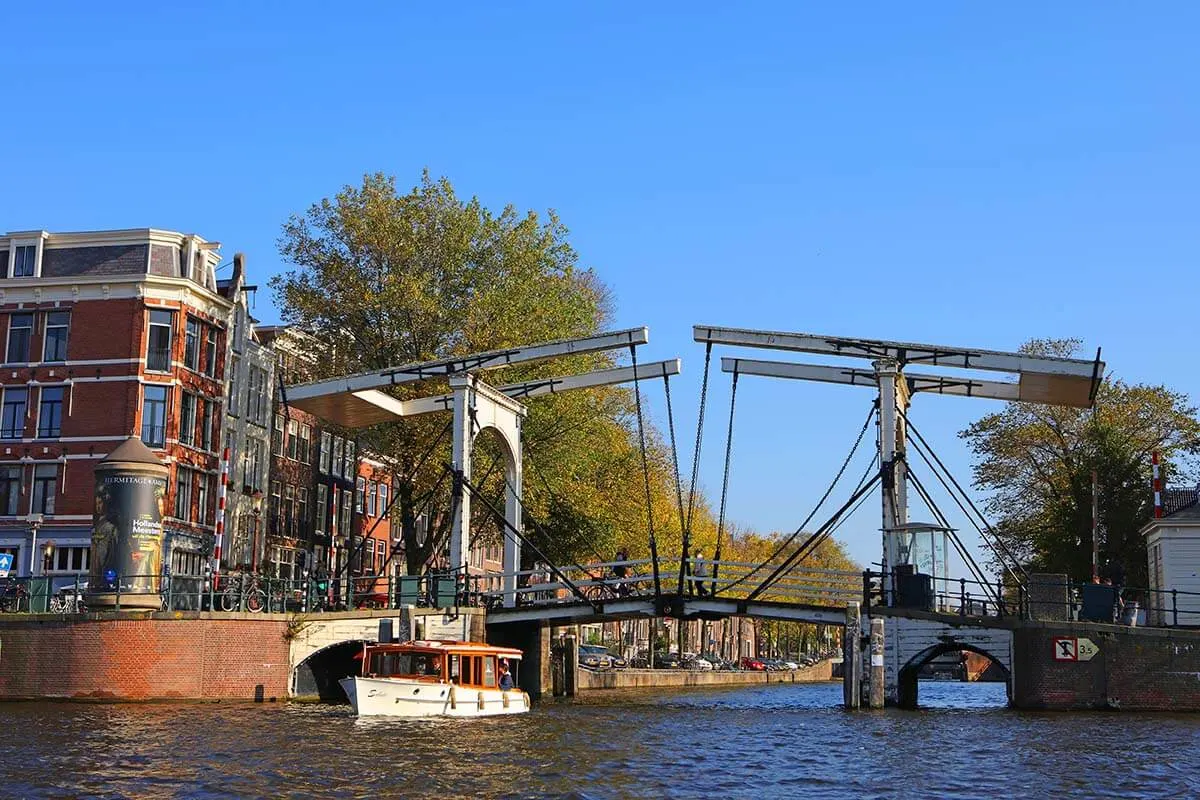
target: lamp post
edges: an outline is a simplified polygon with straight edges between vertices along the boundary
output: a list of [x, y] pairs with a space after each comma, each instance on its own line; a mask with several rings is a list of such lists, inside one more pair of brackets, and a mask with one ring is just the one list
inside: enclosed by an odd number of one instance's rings
[[31, 541], [29, 563], [29, 573], [30, 577], [35, 577], [35, 563], [37, 548], [37, 539], [38, 531], [44, 519], [43, 515], [39, 513], [30, 513], [27, 518], [28, 523], [31, 531]]

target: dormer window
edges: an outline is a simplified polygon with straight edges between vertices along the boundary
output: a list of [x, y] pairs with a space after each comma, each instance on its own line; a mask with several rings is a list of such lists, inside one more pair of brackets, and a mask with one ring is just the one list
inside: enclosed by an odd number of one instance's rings
[[28, 241], [24, 243], [14, 243], [8, 267], [8, 276], [14, 278], [36, 277], [39, 272], [39, 244], [35, 241]]

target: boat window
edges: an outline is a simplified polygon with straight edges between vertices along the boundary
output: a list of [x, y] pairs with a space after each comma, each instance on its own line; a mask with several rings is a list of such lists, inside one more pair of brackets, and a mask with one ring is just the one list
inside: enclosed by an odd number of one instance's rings
[[462, 657], [462, 683], [468, 685], [475, 683], [473, 676], [472, 663], [473, 659], [469, 657]]
[[460, 673], [459, 666], [459, 655], [450, 655], [449, 658], [450, 659], [449, 664], [450, 668], [449, 673], [449, 677], [452, 682], [461, 683], [459, 677]]
[[495, 666], [496, 660], [494, 656], [489, 656], [483, 659], [484, 670], [483, 681], [485, 687], [496, 687], [496, 675]]
[[371, 675], [380, 675], [385, 676], [398, 674], [402, 674], [404, 670], [400, 662], [402, 657], [397, 653], [384, 653], [374, 653], [371, 658], [369, 673]]

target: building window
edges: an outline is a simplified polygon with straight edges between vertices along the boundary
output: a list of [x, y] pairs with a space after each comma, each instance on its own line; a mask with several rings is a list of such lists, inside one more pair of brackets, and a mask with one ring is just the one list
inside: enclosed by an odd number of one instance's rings
[[377, 485], [373, 480], [367, 484], [366, 511], [367, 516], [373, 517], [376, 516]]
[[171, 368], [171, 342], [173, 322], [173, 312], [152, 309], [149, 313], [149, 330], [146, 359], [146, 370], [164, 372], [169, 372]]
[[165, 446], [165, 429], [167, 413], [168, 386], [145, 384], [144, 389], [144, 394], [142, 414], [142, 428], [141, 437], [144, 443], [151, 447], [161, 448]]
[[297, 447], [298, 459], [301, 463], [310, 464], [311, 440], [312, 432], [311, 427], [307, 424], [299, 424], [298, 431], [299, 441]]
[[217, 329], [211, 326], [207, 326], [205, 333], [205, 347], [204, 374], [210, 377], [215, 377], [216, 373], [217, 349]]
[[345, 444], [345, 459], [342, 470], [341, 475], [345, 478], [349, 479], [357, 473], [355, 461], [355, 451], [356, 445], [354, 441], [347, 440]]
[[327, 432], [321, 432], [320, 460], [319, 470], [325, 474], [331, 474], [332, 435]]
[[181, 398], [179, 440], [182, 445], [194, 446], [195, 442], [196, 420], [196, 396], [187, 392], [183, 392]]
[[12, 277], [31, 277], [35, 276], [36, 269], [37, 245], [33, 244], [29, 245], [24, 245], [15, 247]]
[[387, 483], [380, 483], [378, 487], [378, 505], [377, 503], [378, 516], [383, 516], [387, 513], [388, 507], [388, 499], [389, 491]]
[[315, 532], [322, 535], [327, 534], [328, 512], [328, 488], [325, 484], [320, 484], [316, 487]]
[[43, 357], [43, 362], [58, 362], [65, 361], [67, 357], [67, 346], [70, 318], [70, 312], [51, 312], [46, 315]]
[[341, 436], [335, 436], [333, 440], [332, 459], [332, 473], [340, 477], [346, 477], [343, 471], [344, 441]]
[[266, 399], [266, 392], [267, 376], [265, 370], [250, 364], [249, 370], [248, 389], [248, 400], [247, 415], [249, 419], [257, 424], [265, 426], [269, 413], [269, 408]]
[[7, 363], [24, 363], [29, 361], [33, 319], [33, 314], [10, 314], [9, 336], [7, 346]]
[[35, 468], [34, 476], [33, 499], [31, 513], [39, 513], [45, 515], [51, 515], [55, 513], [55, 499], [57, 491], [57, 484], [58, 464], [37, 464]]
[[20, 439], [24, 434], [28, 390], [24, 388], [5, 388], [3, 394], [3, 401], [2, 418], [0, 418], [0, 438], [7, 439]]
[[355, 503], [355, 511], [361, 515], [364, 510], [366, 487], [366, 480], [362, 477], [356, 478]]
[[284, 422], [282, 415], [276, 414], [274, 418], [271, 443], [271, 452], [274, 457], [282, 457], [283, 451]]
[[212, 451], [216, 449], [213, 439], [214, 435], [213, 425], [214, 421], [214, 417], [215, 403], [205, 399], [199, 399], [200, 414], [201, 422], [201, 440], [200, 445], [202, 449]]
[[190, 522], [193, 497], [193, 473], [191, 469], [179, 466], [176, 473], [176, 490], [174, 515], [177, 519]]
[[43, 564], [44, 572], [71, 573], [86, 573], [89, 568], [89, 556], [90, 548], [85, 546], [55, 548]]
[[234, 416], [239, 416], [240, 384], [241, 378], [239, 373], [240, 357], [235, 354], [232, 358], [229, 379], [228, 412]]
[[351, 531], [352, 507], [352, 499], [350, 491], [341, 491], [341, 516], [339, 520], [339, 531], [342, 536], [349, 536]]
[[54, 387], [42, 387], [40, 394], [40, 403], [37, 434], [38, 438], [56, 438], [61, 436], [61, 430], [64, 389], [60, 386]]
[[297, 513], [297, 520], [300, 527], [297, 535], [306, 535], [308, 527], [310, 523], [309, 512], [309, 490], [304, 487], [300, 487], [297, 491], [298, 508]]
[[212, 476], [199, 472], [198, 477], [197, 508], [197, 514], [196, 523], [203, 525], [207, 525], [209, 521], [209, 499], [211, 495], [211, 486]]
[[18, 514], [18, 502], [21, 494], [22, 472], [22, 466], [6, 466], [0, 468], [0, 513], [10, 517]]
[[255, 437], [248, 437], [246, 441], [246, 449], [244, 461], [243, 486], [252, 491], [262, 488], [260, 475], [264, 457], [264, 441]]
[[294, 460], [298, 460], [298, 444], [299, 440], [298, 429], [298, 424], [296, 420], [288, 420], [287, 427], [287, 444], [286, 442], [287, 458]]
[[184, 365], [194, 371], [199, 371], [200, 342], [202, 335], [202, 325], [198, 320], [189, 317], [186, 322], [185, 335]]
[[286, 536], [293, 537], [296, 535], [295, 530], [296, 526], [295, 491], [295, 487], [289, 484], [284, 488], [283, 511], [284, 532]]

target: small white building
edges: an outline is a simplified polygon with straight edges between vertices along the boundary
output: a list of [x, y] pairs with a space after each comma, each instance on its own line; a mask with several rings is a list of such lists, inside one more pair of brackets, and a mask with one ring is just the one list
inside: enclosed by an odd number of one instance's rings
[[1163, 516], [1152, 520], [1140, 531], [1146, 536], [1150, 595], [1143, 601], [1148, 605], [1147, 622], [1152, 625], [1200, 626], [1200, 488], [1194, 489], [1169, 489], [1162, 492]]

